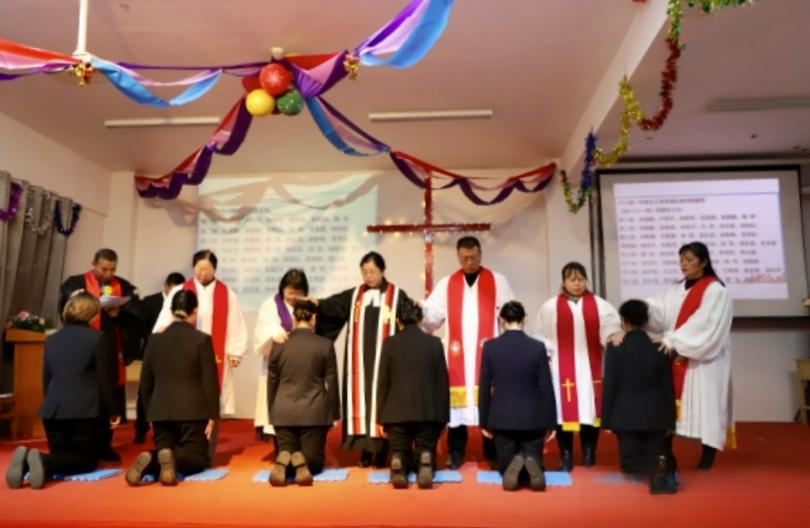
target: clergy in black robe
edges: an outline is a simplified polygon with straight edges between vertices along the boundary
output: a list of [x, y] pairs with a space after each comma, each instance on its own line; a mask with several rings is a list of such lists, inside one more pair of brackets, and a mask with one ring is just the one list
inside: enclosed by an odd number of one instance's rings
[[[91, 321], [90, 326], [103, 332], [107, 340], [108, 349], [115, 354], [118, 374], [116, 397], [120, 404], [119, 413], [123, 420], [126, 415], [125, 387], [126, 383], [126, 366], [141, 355], [141, 329], [138, 307], [138, 289], [125, 279], [116, 276], [117, 254], [113, 250], [105, 248], [97, 251], [92, 262], [92, 268], [83, 274], [68, 277], [60, 287], [59, 310], [62, 311], [68, 299], [76, 290], [84, 290], [99, 298], [106, 295], [130, 298], [126, 303], [116, 308], [102, 308], [100, 317]], [[118, 460], [111, 447], [103, 459]], [[108, 430], [109, 444], [112, 440], [112, 431]]]
[[360, 466], [365, 467], [373, 463], [379, 467], [385, 466], [388, 452], [387, 442], [383, 437], [382, 427], [378, 424], [376, 402], [380, 356], [383, 342], [397, 331], [396, 322], [398, 308], [409, 298], [406, 293], [384, 279], [385, 263], [383, 257], [374, 251], [363, 256], [360, 262], [363, 284], [356, 287], [317, 301], [318, 307], [318, 333], [334, 340], [348, 322], [347, 339], [344, 355], [342, 399], [343, 433], [343, 449], [361, 451]]

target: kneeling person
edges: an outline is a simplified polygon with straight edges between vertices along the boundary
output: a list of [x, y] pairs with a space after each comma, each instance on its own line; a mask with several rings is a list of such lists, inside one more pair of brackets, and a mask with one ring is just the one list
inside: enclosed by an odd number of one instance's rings
[[[442, 432], [449, 419], [449, 386], [447, 366], [440, 338], [427, 335], [418, 326], [422, 319], [422, 309], [408, 299], [400, 308], [397, 319], [399, 332], [385, 341], [382, 348], [379, 371], [378, 402], [378, 420], [384, 427], [392, 454], [390, 466], [392, 484], [398, 488], [406, 488], [408, 484], [407, 476], [409, 471], [417, 471], [417, 481], [420, 488], [430, 488], [432, 484], [436, 446]], [[415, 444], [415, 459], [411, 444]]]
[[336, 354], [332, 341], [314, 333], [317, 308], [311, 301], [299, 301], [294, 305], [293, 316], [296, 324], [287, 341], [274, 347], [270, 358], [268, 378], [268, 405], [270, 421], [275, 427], [278, 444], [278, 453], [270, 475], [270, 483], [275, 486], [285, 486], [288, 473], [294, 473], [295, 482], [300, 485], [312, 485], [312, 475], [322, 472], [324, 464], [326, 439], [329, 429], [340, 417]]
[[125, 475], [126, 483], [137, 486], [144, 475], [153, 475], [164, 485], [176, 485], [177, 474], [190, 475], [207, 469], [210, 464], [209, 443], [215, 422], [219, 417], [219, 400], [216, 362], [211, 337], [195, 329], [198, 303], [195, 293], [188, 290], [179, 290], [171, 299], [171, 309], [175, 321], [162, 332], [151, 336], [145, 351], [140, 382], [140, 394], [143, 399], [147, 420], [153, 424], [155, 449], [140, 453]]
[[522, 330], [526, 312], [520, 302], [510, 301], [502, 306], [499, 317], [503, 332], [500, 336], [486, 342], [483, 347], [480, 371], [479, 414], [483, 435], [494, 438], [498, 469], [503, 477], [503, 489], [511, 491], [516, 490], [523, 481], [528, 481], [533, 491], [544, 491], [546, 486], [543, 472], [542, 453], [543, 441], [547, 431], [553, 431], [557, 425], [556, 406], [549, 361], [544, 344], [526, 335]]

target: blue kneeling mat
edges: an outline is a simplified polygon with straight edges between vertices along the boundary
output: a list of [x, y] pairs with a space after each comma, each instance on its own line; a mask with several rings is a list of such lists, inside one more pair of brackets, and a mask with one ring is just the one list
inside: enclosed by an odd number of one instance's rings
[[[198, 473], [186, 476], [179, 473], [177, 473], [177, 481], [187, 481], [191, 482], [195, 481], [199, 482], [204, 481], [213, 481], [222, 479], [229, 474], [229, 470], [226, 468], [211, 468]], [[155, 478], [151, 475], [143, 475], [141, 482], [145, 483], [154, 482]]]
[[[312, 476], [315, 482], [337, 482], [347, 480], [350, 471], [346, 468], [331, 468], [323, 470], [321, 473]], [[259, 483], [269, 483], [270, 470], [261, 470], [253, 476], [252, 481]], [[290, 483], [294, 483], [294, 477], [287, 480]]]
[[[545, 471], [544, 474], [547, 486], [572, 486], [573, 482], [570, 474], [563, 471]], [[497, 471], [478, 471], [476, 481], [480, 484], [487, 484], [502, 485], [502, 475]]]
[[[459, 471], [453, 470], [440, 470], [434, 472], [433, 483], [461, 483], [463, 479]], [[372, 471], [369, 473], [368, 482], [372, 484], [386, 484], [390, 483], [390, 471], [386, 470], [380, 471]], [[416, 483], [416, 474], [412, 472], [407, 476], [410, 483]]]
[[[98, 481], [117, 476], [123, 473], [123, 470], [119, 468], [115, 468], [111, 469], [100, 469], [87, 473], [67, 475], [61, 475], [57, 474], [53, 476], [52, 480], [68, 481], [75, 482], [81, 482]], [[23, 480], [28, 480], [30, 474], [26, 473]]]

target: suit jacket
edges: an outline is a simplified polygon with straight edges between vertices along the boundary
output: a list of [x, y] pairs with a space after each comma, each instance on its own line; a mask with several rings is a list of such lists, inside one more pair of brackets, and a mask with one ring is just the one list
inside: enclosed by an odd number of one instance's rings
[[[131, 297], [129, 301], [120, 307], [118, 315], [114, 318], [109, 316], [105, 310], [101, 310], [101, 328], [108, 340], [108, 345], [111, 349], [116, 350], [115, 327], [120, 331], [125, 364], [130, 364], [133, 360], [142, 358], [141, 335], [141, 327], [138, 294], [137, 288], [125, 279], [116, 276], [117, 280], [121, 282], [122, 295]], [[68, 277], [60, 287], [59, 310], [60, 315], [71, 294], [75, 291], [81, 289], [86, 289], [84, 274]]]
[[643, 330], [634, 330], [627, 332], [620, 346], [609, 345], [606, 351], [602, 406], [602, 427], [617, 431], [651, 431], [675, 429], [675, 402], [671, 368], [668, 357], [659, 351], [657, 347]]
[[81, 419], [114, 416], [120, 407], [117, 394], [117, 363], [114, 351], [109, 348], [103, 334], [85, 325], [68, 325], [63, 329], [51, 335], [46, 339], [44, 356], [43, 375], [44, 401], [38, 415], [44, 419]]
[[162, 292], [158, 292], [145, 297], [140, 301], [138, 311], [139, 311], [140, 329], [142, 340], [142, 350], [145, 351], [148, 341], [152, 334], [152, 331], [162, 309], [164, 301], [164, 297]]
[[405, 422], [436, 422], [447, 423], [449, 419], [449, 389], [448, 372], [441, 339], [427, 335], [416, 325], [409, 325], [399, 333], [391, 337], [384, 342], [381, 353], [378, 384], [378, 422], [382, 424], [393, 424]]
[[332, 341], [316, 334], [312, 329], [295, 328], [284, 344], [274, 345], [269, 364], [268, 381], [268, 405], [270, 421], [275, 427], [316, 426], [332, 425], [340, 416], [336, 355]]
[[521, 330], [509, 330], [495, 338], [487, 341], [483, 346], [479, 385], [479, 416], [482, 427], [491, 430], [537, 431], [555, 428], [557, 424], [555, 399], [548, 357], [543, 343], [528, 336]]
[[151, 337], [145, 352], [140, 381], [140, 393], [148, 421], [197, 421], [219, 418], [219, 400], [216, 361], [210, 336], [197, 330], [188, 323], [176, 321], [162, 332]]

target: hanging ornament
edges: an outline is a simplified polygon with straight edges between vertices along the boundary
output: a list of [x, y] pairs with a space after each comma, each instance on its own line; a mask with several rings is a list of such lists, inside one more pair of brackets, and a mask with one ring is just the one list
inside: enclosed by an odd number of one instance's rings
[[269, 94], [275, 97], [285, 93], [290, 87], [292, 76], [290, 72], [285, 67], [278, 63], [270, 63], [261, 70], [259, 77], [262, 88]]
[[257, 89], [261, 89], [262, 88], [258, 74], [254, 76], [244, 77], [241, 80], [242, 85], [244, 88], [246, 93], [249, 93]]
[[360, 65], [360, 59], [356, 56], [350, 53], [347, 53], [343, 62], [343, 66], [347, 73], [350, 80], [356, 80], [359, 73]]
[[94, 73], [95, 75], [96, 70], [91, 64], [89, 60], [85, 60], [79, 64], [72, 67], [72, 71], [79, 79], [79, 86], [85, 86], [91, 83]]
[[299, 91], [294, 88], [291, 88], [282, 96], [277, 99], [276, 106], [280, 112], [285, 115], [292, 116], [299, 114], [302, 110], [304, 105], [304, 100]]
[[246, 108], [250, 114], [256, 117], [261, 117], [267, 115], [272, 112], [275, 106], [275, 99], [263, 89], [257, 89], [250, 92], [246, 98], [245, 103]]

